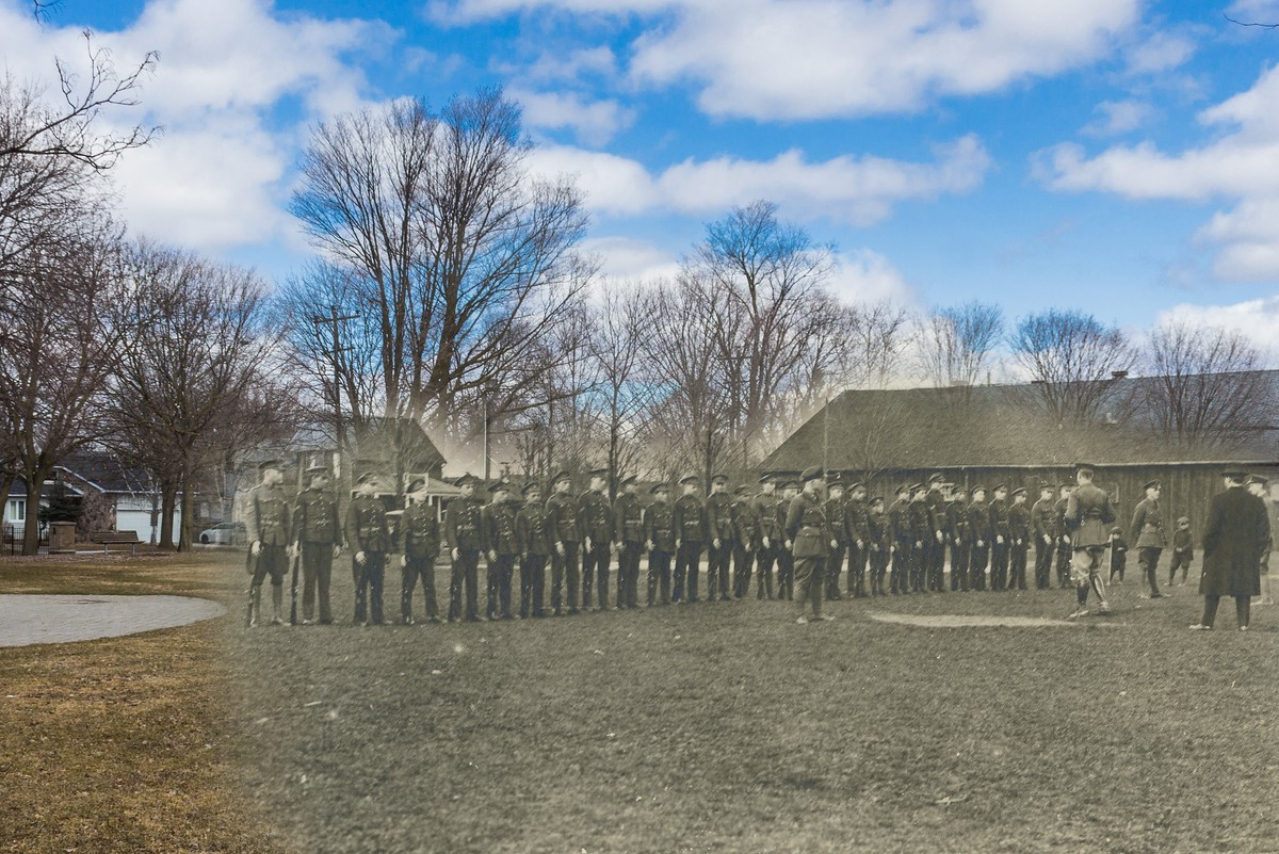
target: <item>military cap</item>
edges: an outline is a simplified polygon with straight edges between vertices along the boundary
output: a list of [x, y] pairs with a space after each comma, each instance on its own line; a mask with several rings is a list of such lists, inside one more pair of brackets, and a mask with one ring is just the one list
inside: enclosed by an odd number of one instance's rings
[[1189, 517], [1183, 516], [1177, 519], [1179, 525], [1184, 524], [1189, 525], [1190, 521]]
[[1148, 490], [1153, 488], [1158, 489], [1161, 485], [1161, 481], [1154, 479], [1156, 480], [1151, 480], [1143, 484], [1143, 489]]
[[1096, 467], [1093, 464], [1084, 462], [1078, 462], [1074, 464], [1075, 472], [1083, 471], [1092, 474]]
[[711, 483], [727, 483], [729, 479], [725, 474], [721, 473], [717, 473], [712, 476]]
[[833, 479], [828, 481], [827, 484], [828, 488], [835, 489], [833, 488], [845, 489], [845, 485], [842, 480], [837, 477]]
[[801, 480], [805, 483], [823, 478], [824, 474], [823, 469], [818, 466], [810, 466], [801, 473]]
[[878, 504], [880, 505], [884, 504], [884, 498], [881, 496], [875, 496], [870, 499], [869, 504], [872, 505]]
[[356, 481], [357, 485], [368, 483], [373, 481], [376, 477], [376, 473], [369, 471], [365, 471], [357, 476]]
[[1020, 495], [1027, 495], [1027, 491], [1024, 487], [1020, 487], [1017, 489], [1012, 491], [1011, 494], [1013, 497]]
[[664, 493], [669, 493], [669, 485], [664, 482], [660, 482], [652, 486], [649, 490], [651, 494]]
[[541, 493], [541, 487], [539, 483], [535, 481], [526, 484], [521, 491], [523, 495], [527, 496], [534, 492]]
[[979, 493], [985, 494], [987, 490], [985, 486], [979, 484], [973, 486], [970, 490], [970, 494], [975, 495]]
[[1241, 483], [1245, 482], [1249, 477], [1248, 473], [1243, 471], [1232, 469], [1228, 469], [1222, 472], [1222, 477]]
[[847, 486], [847, 490], [851, 492], [852, 491], [858, 488], [865, 488], [865, 484], [861, 481], [855, 481]]
[[1111, 530], [1111, 534], [1122, 534], [1122, 528], [1119, 526], [1114, 526]]
[[911, 486], [908, 484], [903, 484], [898, 486], [895, 492], [896, 495], [909, 494], [911, 491]]
[[272, 458], [274, 459], [265, 460], [258, 463], [257, 467], [260, 472], [270, 469], [282, 470], [284, 466], [281, 460], [277, 458]]
[[456, 486], [460, 487], [468, 485], [474, 486], [480, 483], [480, 478], [473, 475], [468, 472], [456, 481]]
[[968, 489], [963, 486], [955, 485], [952, 492], [953, 496], [958, 497], [962, 497], [968, 495]]
[[680, 479], [679, 484], [682, 485], [696, 485], [700, 483], [700, 479], [695, 475], [689, 474]]
[[992, 491], [995, 492], [1002, 490], [1008, 490], [1008, 485], [1002, 482], [997, 484], [993, 487]]
[[1246, 483], [1251, 484], [1258, 484], [1265, 485], [1269, 483], [1269, 479], [1263, 476], [1255, 474], [1250, 474]]
[[418, 477], [411, 480], [405, 490], [406, 493], [412, 494], [420, 491], [425, 487], [427, 482], [425, 478]]
[[572, 476], [570, 472], [566, 470], [564, 470], [557, 473], [552, 479], [552, 484], [556, 484], [572, 480]]
[[491, 494], [495, 494], [499, 492], [510, 492], [510, 484], [500, 480], [495, 482], [488, 487], [488, 492]]
[[637, 482], [637, 476], [632, 474], [627, 476], [623, 478], [619, 481], [619, 485], [623, 486]]
[[1072, 482], [1064, 482], [1058, 485], [1058, 490], [1074, 489], [1077, 484]]
[[758, 483], [763, 484], [773, 482], [778, 475], [774, 472], [765, 472], [758, 478]]
[[1040, 485], [1040, 493], [1045, 491], [1052, 492], [1056, 490], [1053, 484], [1046, 484], [1048, 483]]
[[930, 486], [934, 483], [938, 483], [944, 481], [943, 475], [939, 473], [934, 473], [927, 478], [926, 483]]
[[736, 495], [743, 496], [749, 495], [751, 491], [750, 486], [742, 485], [737, 487], [734, 491]]
[[588, 473], [590, 477], [598, 477], [602, 478], [607, 477], [609, 473], [609, 469], [605, 467], [591, 469]]
[[787, 489], [791, 489], [800, 490], [800, 481], [793, 479], [787, 479], [782, 485], [783, 490]]
[[924, 491], [928, 490], [926, 484], [922, 482], [918, 482], [909, 486], [909, 490], [910, 494], [914, 494], [918, 492]]
[[306, 474], [313, 476], [317, 474], [330, 474], [330, 468], [321, 464], [314, 464], [305, 469]]

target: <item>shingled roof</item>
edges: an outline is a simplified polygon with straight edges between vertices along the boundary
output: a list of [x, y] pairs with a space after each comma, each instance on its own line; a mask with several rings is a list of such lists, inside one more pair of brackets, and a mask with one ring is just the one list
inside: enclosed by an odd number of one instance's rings
[[[1036, 388], [1028, 384], [978, 386], [961, 389], [852, 390], [842, 393], [795, 431], [762, 465], [763, 470], [796, 469], [826, 461], [826, 468], [867, 472], [902, 469], [973, 467], [1065, 467], [1083, 458], [1102, 466], [1203, 462], [1279, 463], [1279, 413], [1271, 407], [1269, 423], [1242, 425], [1227, 441], [1196, 449], [1184, 449], [1169, 443], [1150, 427], [1150, 413], [1141, 410], [1141, 385], [1151, 379], [1133, 378], [1114, 381], [1097, 425], [1082, 427], [1055, 423], [1037, 402]], [[1269, 371], [1263, 376], [1279, 401], [1279, 372]]]

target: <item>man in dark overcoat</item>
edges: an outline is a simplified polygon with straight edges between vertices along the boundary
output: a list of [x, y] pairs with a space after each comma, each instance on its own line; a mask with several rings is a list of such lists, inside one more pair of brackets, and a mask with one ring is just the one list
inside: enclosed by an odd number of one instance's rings
[[1189, 627], [1195, 630], [1209, 630], [1213, 628], [1221, 596], [1233, 596], [1236, 604], [1237, 623], [1240, 630], [1246, 630], [1249, 626], [1251, 597], [1260, 594], [1260, 557], [1269, 546], [1269, 523], [1263, 501], [1250, 493], [1243, 487], [1248, 475], [1244, 472], [1228, 471], [1223, 474], [1227, 489], [1213, 496], [1210, 506], [1203, 541], [1204, 547], [1200, 592], [1205, 598], [1203, 615], [1199, 623]]

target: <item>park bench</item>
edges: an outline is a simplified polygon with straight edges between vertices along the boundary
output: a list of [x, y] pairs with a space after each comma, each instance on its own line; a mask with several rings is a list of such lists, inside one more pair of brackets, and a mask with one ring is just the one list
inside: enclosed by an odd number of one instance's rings
[[131, 553], [136, 553], [136, 547], [141, 543], [136, 531], [102, 531], [92, 532], [91, 541], [103, 546], [103, 552], [109, 552], [113, 547], [122, 548], [127, 546]]

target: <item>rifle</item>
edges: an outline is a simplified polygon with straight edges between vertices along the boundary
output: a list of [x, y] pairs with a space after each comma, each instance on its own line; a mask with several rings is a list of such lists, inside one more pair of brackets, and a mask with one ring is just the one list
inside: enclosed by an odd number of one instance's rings
[[298, 583], [298, 579], [301, 549], [299, 544], [298, 552], [294, 556], [292, 560], [291, 575], [291, 590], [290, 625], [297, 625]]

